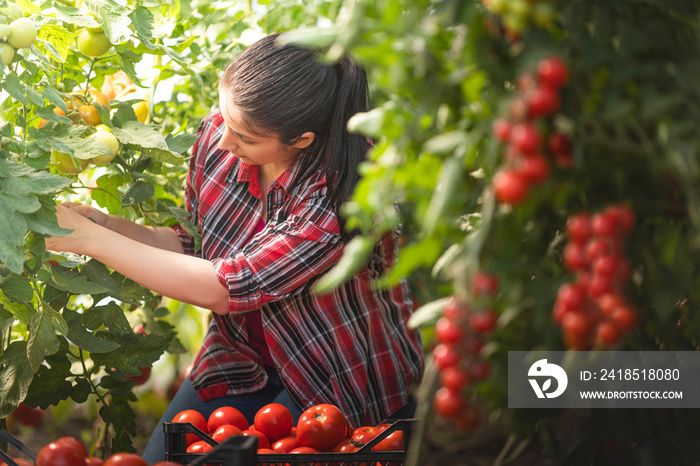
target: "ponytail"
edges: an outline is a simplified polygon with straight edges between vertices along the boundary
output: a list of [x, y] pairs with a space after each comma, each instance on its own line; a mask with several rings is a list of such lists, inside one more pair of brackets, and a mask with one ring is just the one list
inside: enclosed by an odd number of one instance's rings
[[321, 170], [325, 173], [328, 196], [339, 221], [343, 240], [348, 241], [353, 233], [345, 231], [345, 222], [340, 213], [340, 207], [352, 194], [359, 179], [358, 166], [364, 160], [370, 143], [364, 136], [348, 133], [347, 122], [355, 113], [368, 111], [369, 99], [367, 79], [364, 69], [348, 57], [334, 65], [322, 64], [318, 52], [276, 40], [279, 34], [273, 34], [260, 40], [248, 48], [229, 65], [220, 81], [220, 88], [229, 92], [237, 108], [247, 118], [250, 131], [262, 130], [275, 135], [285, 144], [293, 144], [304, 132], [313, 131], [316, 139], [300, 154], [300, 175], [295, 181], [295, 185], [317, 170]]

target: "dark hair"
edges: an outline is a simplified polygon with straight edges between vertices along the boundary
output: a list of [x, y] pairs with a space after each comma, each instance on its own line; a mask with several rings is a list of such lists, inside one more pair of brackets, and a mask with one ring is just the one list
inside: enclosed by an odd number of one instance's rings
[[351, 195], [359, 178], [358, 166], [364, 159], [370, 143], [364, 136], [349, 133], [346, 127], [349, 118], [357, 112], [367, 111], [369, 104], [367, 79], [365, 70], [348, 57], [334, 65], [322, 63], [318, 51], [279, 42], [279, 34], [273, 34], [258, 41], [243, 51], [227, 68], [220, 82], [220, 89], [229, 92], [234, 104], [247, 120], [248, 130], [274, 134], [285, 144], [294, 144], [303, 133], [311, 131], [316, 135], [313, 143], [300, 154], [301, 174], [297, 181], [321, 167], [325, 173], [329, 199], [340, 223], [342, 239], [347, 240], [350, 235], [344, 228], [345, 223], [339, 212], [340, 207]]

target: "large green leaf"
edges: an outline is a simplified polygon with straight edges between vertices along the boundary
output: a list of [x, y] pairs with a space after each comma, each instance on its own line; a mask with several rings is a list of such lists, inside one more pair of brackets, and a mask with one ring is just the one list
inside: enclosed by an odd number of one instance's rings
[[3, 396], [0, 397], [0, 418], [5, 418], [15, 410], [21, 401], [25, 398], [34, 374], [27, 357], [27, 341], [12, 341], [0, 356], [0, 392]]

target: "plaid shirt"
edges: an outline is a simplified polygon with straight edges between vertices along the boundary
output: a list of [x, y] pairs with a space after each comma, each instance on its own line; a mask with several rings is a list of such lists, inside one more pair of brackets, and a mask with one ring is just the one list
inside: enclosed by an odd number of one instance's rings
[[[229, 315], [214, 315], [190, 377], [202, 400], [257, 391], [268, 382], [261, 358], [248, 339], [245, 313], [260, 308], [266, 341], [285, 386], [303, 409], [321, 403], [334, 403], [344, 412], [353, 425], [375, 424], [407, 403], [410, 388], [421, 380], [423, 356], [419, 332], [408, 329], [406, 323], [412, 311], [411, 293], [406, 282], [386, 290], [373, 289], [371, 282], [390, 267], [397, 253], [398, 232], [386, 236], [375, 248], [367, 264], [354, 277], [331, 293], [319, 297], [312, 292], [313, 283], [338, 261], [344, 251], [337, 218], [326, 197], [325, 176], [318, 171], [289, 190], [299, 168], [292, 164], [269, 188], [267, 199], [268, 218], [264, 230], [254, 233], [262, 214], [262, 194], [256, 167], [244, 164], [230, 152], [218, 149], [217, 145], [225, 128], [221, 115], [217, 111], [205, 119], [199, 129], [199, 138], [194, 147], [186, 187], [186, 205], [202, 234], [202, 257], [212, 261], [220, 281], [229, 289]], [[193, 254], [192, 240], [182, 229], [176, 228], [187, 253]]]

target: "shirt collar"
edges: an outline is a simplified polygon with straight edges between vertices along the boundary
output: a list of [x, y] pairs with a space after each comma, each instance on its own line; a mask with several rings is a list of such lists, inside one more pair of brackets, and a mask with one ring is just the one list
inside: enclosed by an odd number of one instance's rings
[[[258, 197], [262, 197], [262, 191], [259, 180], [257, 165], [249, 165], [239, 160], [240, 165], [236, 180], [239, 182], [248, 182], [249, 184], [251, 194]], [[300, 158], [298, 158], [274, 181], [270, 187], [271, 189], [278, 185], [285, 192], [287, 192], [300, 170]]]

